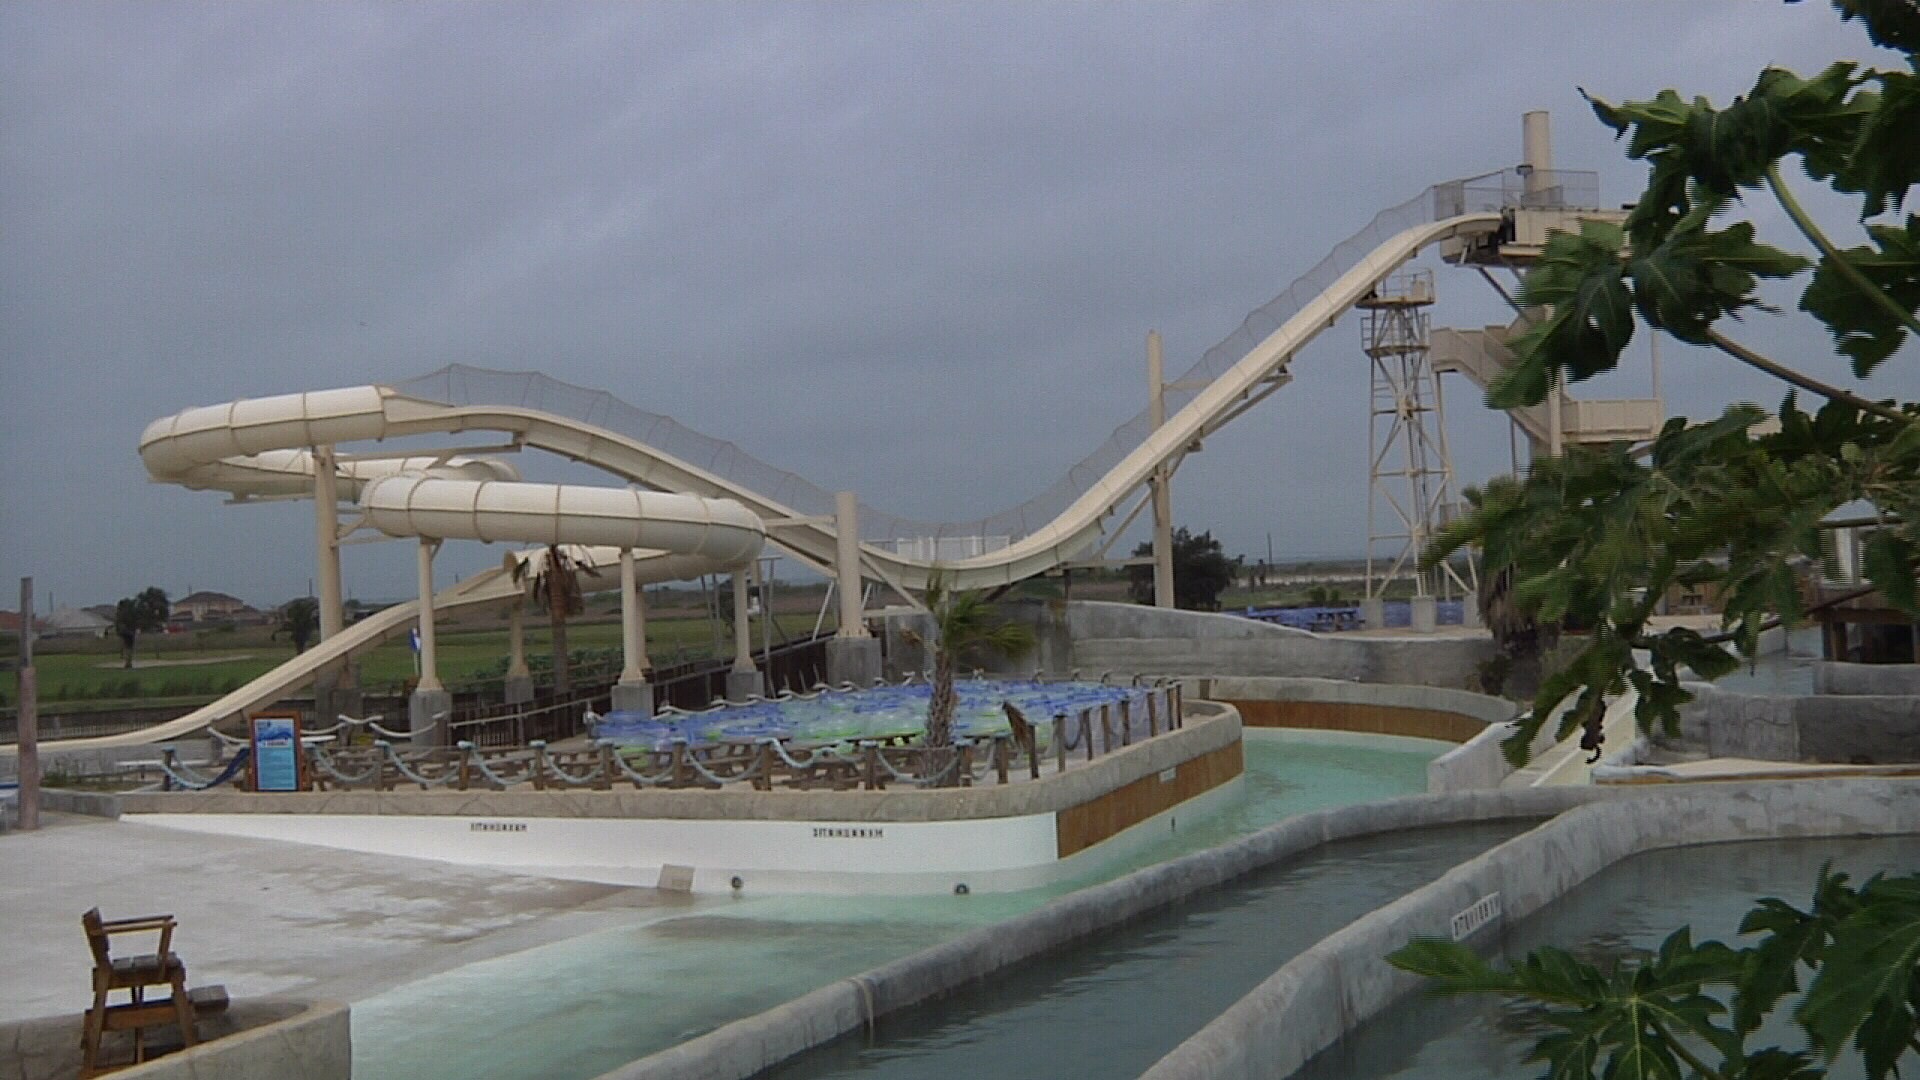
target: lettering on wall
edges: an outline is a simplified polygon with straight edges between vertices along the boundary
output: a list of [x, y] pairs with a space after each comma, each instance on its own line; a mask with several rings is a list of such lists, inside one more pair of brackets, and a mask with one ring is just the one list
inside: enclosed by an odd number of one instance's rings
[[879, 827], [814, 827], [811, 834], [815, 838], [844, 839], [880, 839], [884, 837], [884, 829]]
[[470, 824], [470, 832], [526, 832], [529, 826], [523, 822], [476, 821]]

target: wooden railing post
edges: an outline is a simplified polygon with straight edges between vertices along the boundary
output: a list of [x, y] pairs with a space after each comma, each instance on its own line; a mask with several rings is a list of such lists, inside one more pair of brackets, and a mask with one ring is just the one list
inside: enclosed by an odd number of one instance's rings
[[1067, 750], [1065, 737], [1066, 717], [1064, 713], [1054, 715], [1053, 724], [1053, 746], [1057, 760], [1057, 771], [1064, 772], [1066, 768], [1066, 760]]
[[1119, 710], [1123, 747], [1131, 745], [1131, 734], [1132, 722], [1129, 697], [1121, 699]]
[[1150, 738], [1158, 735], [1158, 714], [1155, 701], [1154, 690], [1149, 687], [1145, 700], [1149, 724], [1149, 734]]
[[1079, 718], [1080, 737], [1085, 747], [1086, 758], [1090, 763], [1095, 757], [1096, 753], [1092, 737], [1091, 720], [1092, 713], [1090, 708], [1081, 710]]

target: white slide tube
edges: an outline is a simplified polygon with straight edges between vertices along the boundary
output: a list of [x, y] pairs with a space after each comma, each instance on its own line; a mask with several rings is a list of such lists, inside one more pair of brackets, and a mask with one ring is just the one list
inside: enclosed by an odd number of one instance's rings
[[[535, 408], [498, 405], [459, 406], [408, 397], [387, 386], [363, 386], [266, 397], [188, 409], [147, 426], [139, 450], [154, 480], [248, 496], [313, 496], [311, 447], [460, 432], [504, 432], [518, 446], [537, 448], [590, 464], [649, 491], [520, 483], [511, 465], [487, 458], [439, 457], [354, 459], [344, 452], [337, 478], [343, 494], [359, 497], [373, 524], [389, 535], [612, 545], [592, 556], [598, 566], [612, 566], [622, 546], [652, 549], [637, 571], [643, 582], [691, 576], [753, 560], [771, 522], [777, 544], [828, 573], [845, 565], [834, 523], [798, 513], [775, 498], [728, 481], [632, 437]], [[942, 567], [955, 589], [1011, 584], [1081, 556], [1100, 535], [1114, 507], [1236, 411], [1258, 387], [1399, 265], [1436, 242], [1490, 234], [1502, 224], [1499, 212], [1465, 214], [1411, 227], [1383, 241], [1207, 386], [1057, 516], [1004, 548]], [[71, 744], [114, 745], [177, 737], [268, 701], [312, 679], [314, 671], [407, 625], [415, 617], [410, 604], [387, 609], [201, 710], [146, 731]], [[859, 564], [908, 588], [924, 587], [933, 562], [859, 543]], [[481, 575], [435, 597], [435, 608], [505, 600], [517, 589], [503, 570]]]

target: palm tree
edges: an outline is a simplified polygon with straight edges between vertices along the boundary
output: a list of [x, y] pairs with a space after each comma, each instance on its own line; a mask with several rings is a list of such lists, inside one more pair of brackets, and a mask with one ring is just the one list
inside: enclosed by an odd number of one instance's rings
[[555, 695], [564, 697], [571, 690], [570, 669], [567, 636], [567, 619], [584, 612], [584, 599], [580, 575], [596, 576], [594, 570], [558, 545], [548, 545], [542, 557], [531, 555], [513, 560], [512, 578], [522, 584], [528, 598], [545, 609], [550, 621]]
[[1482, 684], [1485, 692], [1530, 699], [1537, 691], [1542, 674], [1543, 657], [1557, 646], [1560, 628], [1555, 624], [1540, 622], [1520, 606], [1513, 594], [1513, 569], [1509, 567], [1480, 577], [1476, 598], [1483, 624], [1489, 629], [1496, 646], [1496, 655], [1488, 665], [1483, 665]]
[[931, 695], [924, 737], [925, 745], [935, 752], [928, 768], [935, 770], [944, 766], [945, 755], [938, 752], [952, 746], [954, 713], [958, 702], [954, 687], [954, 667], [958, 653], [980, 647], [1014, 658], [1028, 650], [1034, 643], [1034, 633], [1027, 624], [999, 620], [984, 592], [951, 592], [944, 575], [936, 569], [929, 580], [924, 599], [933, 619], [935, 660]]
[[276, 638], [284, 633], [291, 638], [297, 654], [303, 652], [319, 629], [319, 613], [316, 599], [312, 597], [299, 597], [288, 602], [280, 609], [278, 624], [272, 636]]

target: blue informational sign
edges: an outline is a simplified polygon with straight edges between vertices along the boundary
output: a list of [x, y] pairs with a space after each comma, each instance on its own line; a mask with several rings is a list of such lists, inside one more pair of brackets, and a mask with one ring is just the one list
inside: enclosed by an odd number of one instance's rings
[[257, 792], [292, 792], [300, 790], [298, 718], [291, 716], [254, 716], [252, 720], [252, 746]]

